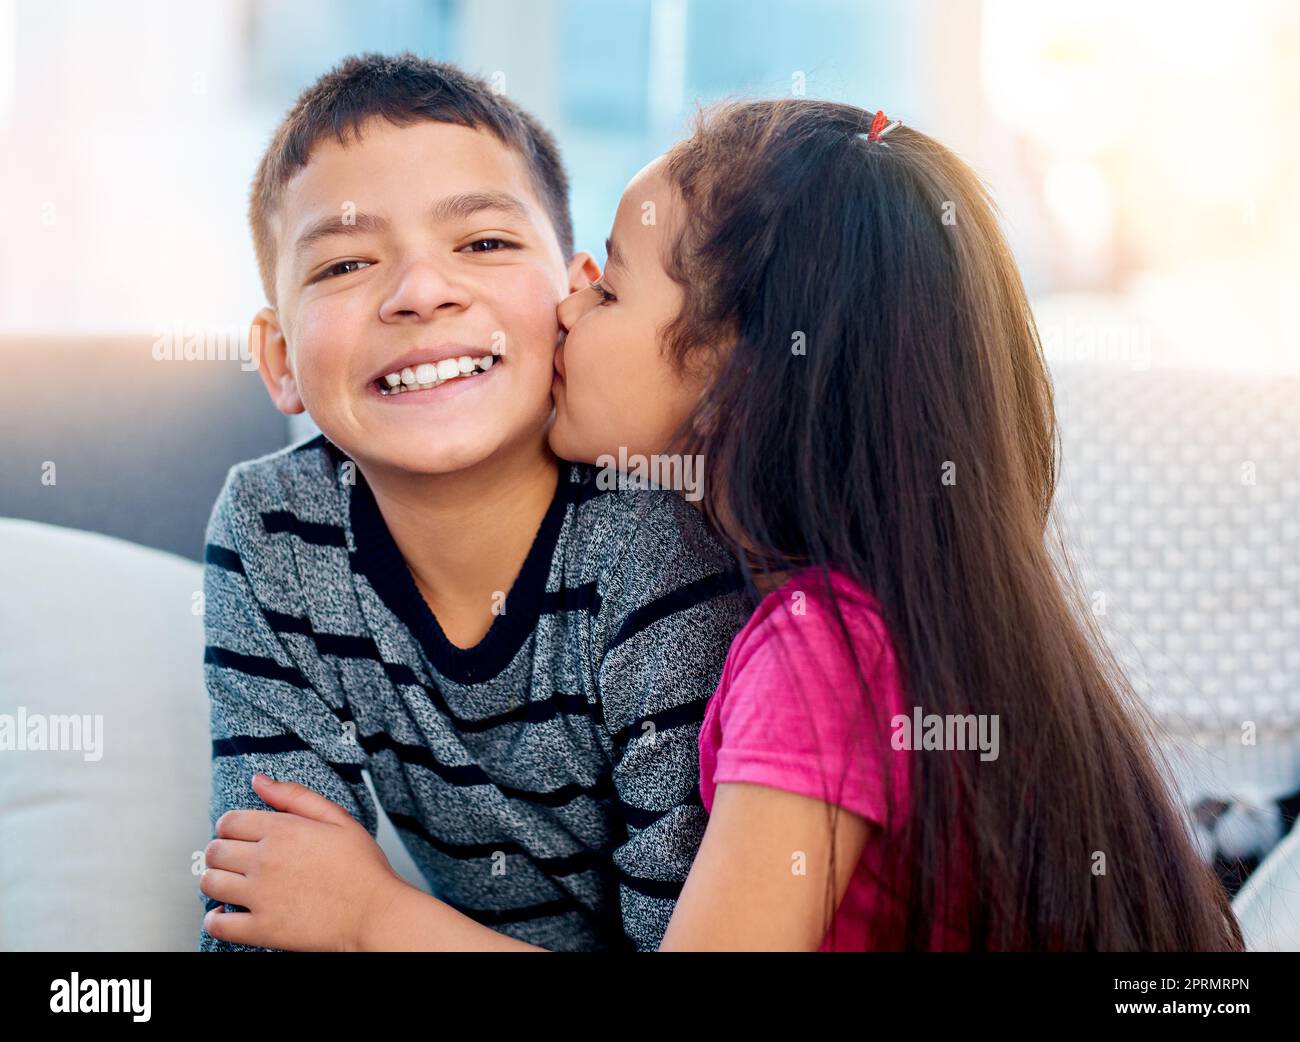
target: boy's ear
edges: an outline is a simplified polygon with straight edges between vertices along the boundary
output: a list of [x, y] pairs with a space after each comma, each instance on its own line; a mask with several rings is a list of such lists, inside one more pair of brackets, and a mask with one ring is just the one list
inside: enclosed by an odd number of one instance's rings
[[290, 415], [306, 411], [298, 391], [294, 375], [288, 361], [288, 346], [274, 308], [264, 307], [258, 311], [252, 322], [250, 330], [250, 345], [262, 379], [274, 404], [283, 414]]
[[568, 268], [569, 292], [575, 292], [586, 289], [601, 276], [600, 268], [589, 253], [579, 252], [573, 256]]

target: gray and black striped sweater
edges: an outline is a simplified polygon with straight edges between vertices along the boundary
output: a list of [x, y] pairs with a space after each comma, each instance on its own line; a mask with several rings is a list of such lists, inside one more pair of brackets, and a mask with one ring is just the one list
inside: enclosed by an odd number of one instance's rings
[[[732, 559], [714, 541], [691, 506], [666, 490], [599, 490], [594, 468], [562, 462], [556, 492], [502, 612], [477, 647], [460, 650], [446, 639], [415, 585], [359, 469], [332, 443], [322, 436], [232, 468], [211, 515], [205, 554], [205, 673], [212, 715], [212, 823], [230, 808], [267, 809], [249, 786], [254, 772], [299, 782], [340, 804], [374, 835], [377, 815], [362, 770], [434, 893], [464, 913], [513, 937], [554, 950], [656, 949], [703, 834], [705, 815], [698, 793], [698, 732], [731, 639], [749, 617]], [[202, 933], [200, 950], [249, 950]]]

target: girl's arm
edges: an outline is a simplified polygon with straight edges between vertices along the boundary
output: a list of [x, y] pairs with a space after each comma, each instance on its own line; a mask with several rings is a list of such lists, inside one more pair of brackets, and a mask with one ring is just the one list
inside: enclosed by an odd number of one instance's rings
[[[758, 784], [724, 783], [717, 785], [710, 821], [659, 950], [817, 950], [828, 927], [824, 905], [831, 860], [831, 815], [835, 815], [835, 905], [841, 901], [874, 824], [859, 815], [832, 807], [819, 800]], [[370, 950], [499, 950], [544, 951], [481, 925], [425, 893], [403, 884], [362, 943]]]
[[858, 815], [813, 798], [758, 784], [722, 783], [717, 786], [708, 827], [659, 950], [816, 951], [829, 927], [825, 906], [831, 859], [831, 818], [834, 814], [835, 877], [834, 892], [836, 908], [842, 900], [874, 823]]

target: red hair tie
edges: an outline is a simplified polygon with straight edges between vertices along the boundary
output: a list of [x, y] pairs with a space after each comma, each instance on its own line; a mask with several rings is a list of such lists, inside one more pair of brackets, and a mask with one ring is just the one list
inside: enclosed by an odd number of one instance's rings
[[867, 135], [867, 140], [872, 143], [878, 142], [884, 136], [902, 124], [900, 119], [890, 122], [882, 111], [878, 110], [874, 117]]

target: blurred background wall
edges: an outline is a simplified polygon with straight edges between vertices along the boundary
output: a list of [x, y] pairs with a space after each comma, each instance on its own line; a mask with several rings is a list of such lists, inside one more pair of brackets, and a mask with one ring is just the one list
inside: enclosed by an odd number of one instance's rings
[[342, 56], [362, 50], [408, 50], [457, 62], [496, 81], [556, 131], [571, 169], [578, 242], [598, 253], [622, 186], [632, 173], [684, 132], [697, 102], [732, 96], [807, 94], [881, 108], [955, 147], [990, 182], [1044, 323], [1049, 353], [1123, 353], [1194, 365], [1300, 369], [1300, 341], [1289, 293], [1300, 281], [1295, 241], [1300, 228], [1300, 6], [1288, 2], [1034, 2], [1006, 0], [381, 0], [363, 4], [309, 0], [129, 0], [0, 0], [0, 172], [7, 215], [0, 255], [0, 332], [146, 332], [166, 326], [244, 324], [261, 301], [244, 215], [247, 184], [273, 127], [300, 90]]

